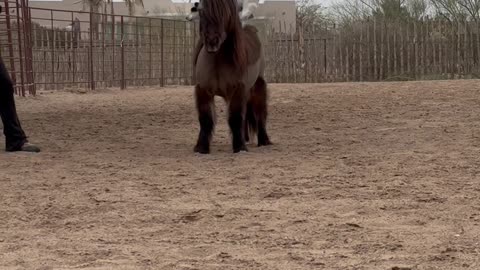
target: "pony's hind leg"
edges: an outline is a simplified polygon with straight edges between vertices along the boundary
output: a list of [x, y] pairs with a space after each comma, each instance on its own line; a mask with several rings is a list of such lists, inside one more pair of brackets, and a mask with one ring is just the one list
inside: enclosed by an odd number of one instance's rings
[[246, 91], [244, 85], [240, 83], [228, 90], [232, 91], [230, 100], [229, 101], [229, 114], [228, 121], [232, 134], [232, 142], [233, 152], [237, 153], [241, 151], [248, 151], [246, 146], [244, 137], [245, 133], [245, 124], [246, 100]]
[[214, 100], [214, 96], [209, 93], [206, 89], [202, 89], [197, 85], [195, 88], [195, 94], [196, 106], [198, 114], [198, 118], [200, 125], [200, 130], [196, 146], [195, 145], [194, 151], [202, 154], [206, 154], [210, 153], [210, 145], [212, 134], [214, 127], [214, 112], [212, 107]]
[[267, 109], [267, 99], [268, 101], [267, 85], [265, 81], [262, 77], [259, 77], [255, 83], [254, 87], [252, 88], [250, 101], [252, 105], [255, 123], [251, 123], [254, 125], [256, 124], [256, 129], [258, 142], [258, 146], [264, 146], [272, 144], [267, 133], [266, 126], [268, 112]]

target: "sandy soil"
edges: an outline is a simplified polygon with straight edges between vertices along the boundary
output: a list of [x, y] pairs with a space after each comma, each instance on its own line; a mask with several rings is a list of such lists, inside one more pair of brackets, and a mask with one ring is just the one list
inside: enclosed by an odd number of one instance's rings
[[270, 85], [271, 97], [269, 131], [275, 146], [263, 148], [250, 144], [248, 153], [232, 155], [223, 102], [217, 100], [218, 123], [211, 155], [201, 156], [192, 152], [198, 129], [191, 87], [156, 89], [102, 90], [95, 93], [46, 93], [34, 98], [18, 99], [18, 109], [25, 128], [32, 140], [44, 147], [41, 154], [0, 153], [0, 269], [334, 269], [480, 269], [480, 81], [331, 84], [313, 85]]

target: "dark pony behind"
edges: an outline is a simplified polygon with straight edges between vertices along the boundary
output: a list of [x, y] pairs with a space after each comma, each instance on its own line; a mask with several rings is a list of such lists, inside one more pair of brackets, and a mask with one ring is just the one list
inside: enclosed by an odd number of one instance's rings
[[229, 111], [228, 122], [232, 135], [233, 152], [248, 151], [244, 141], [249, 141], [249, 126], [252, 133], [257, 133], [258, 146], [271, 144], [266, 130], [267, 110], [267, 85], [264, 79], [264, 62], [263, 49], [255, 27], [249, 25], [242, 27], [238, 13], [236, 0], [201, 0], [198, 6], [198, 14], [200, 21], [200, 39], [194, 52], [194, 60], [196, 80], [195, 93], [196, 104], [200, 126], [200, 131], [194, 152], [205, 153], [210, 153], [210, 144], [215, 122], [214, 96], [222, 96], [227, 103]]

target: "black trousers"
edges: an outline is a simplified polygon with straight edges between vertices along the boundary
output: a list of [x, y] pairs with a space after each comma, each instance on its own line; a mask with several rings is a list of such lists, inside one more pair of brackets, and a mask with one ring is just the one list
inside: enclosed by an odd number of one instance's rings
[[4, 133], [6, 140], [6, 151], [16, 151], [20, 149], [24, 144], [27, 140], [26, 135], [21, 126], [16, 110], [15, 102], [14, 97], [14, 90], [12, 82], [7, 70], [0, 56], [0, 115], [3, 123], [4, 129]]

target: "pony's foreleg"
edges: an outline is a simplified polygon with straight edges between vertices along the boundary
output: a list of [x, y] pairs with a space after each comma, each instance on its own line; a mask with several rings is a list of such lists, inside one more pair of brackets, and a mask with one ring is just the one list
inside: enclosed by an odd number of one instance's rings
[[254, 119], [256, 120], [257, 136], [258, 142], [258, 146], [264, 146], [272, 144], [267, 133], [266, 126], [268, 112], [267, 103], [268, 100], [267, 85], [265, 81], [262, 77], [259, 77], [256, 82], [251, 92], [251, 96], [250, 101], [252, 105], [253, 109]]
[[229, 103], [229, 116], [228, 121], [232, 134], [232, 140], [233, 152], [237, 153], [241, 151], [248, 151], [246, 146], [244, 136], [245, 128], [245, 118], [247, 95], [246, 90], [244, 85], [240, 83], [237, 85], [232, 87], [231, 91], [232, 91], [231, 97]]
[[210, 94], [210, 92], [205, 89], [200, 88], [198, 85], [195, 88], [195, 94], [196, 106], [198, 114], [198, 118], [200, 125], [200, 130], [196, 146], [195, 145], [194, 151], [202, 154], [206, 154], [210, 153], [210, 144], [215, 123], [214, 118], [213, 104], [214, 100], [214, 96]]

